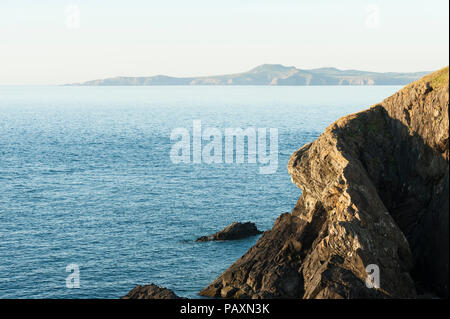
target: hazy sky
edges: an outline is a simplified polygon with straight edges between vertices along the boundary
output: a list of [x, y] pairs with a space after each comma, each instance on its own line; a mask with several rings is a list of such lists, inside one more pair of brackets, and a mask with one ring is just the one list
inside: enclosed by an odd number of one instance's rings
[[449, 43], [449, 0], [317, 0], [313, 1], [287, 0], [161, 0], [157, 1], [141, 0], [38, 0], [0, 0], [0, 84], [58, 84], [118, 76], [146, 76], [160, 74], [179, 76], [209, 75], [242, 72], [260, 64], [274, 63], [306, 68], [331, 66], [343, 69], [357, 69], [375, 71], [413, 71], [432, 70], [448, 65]]

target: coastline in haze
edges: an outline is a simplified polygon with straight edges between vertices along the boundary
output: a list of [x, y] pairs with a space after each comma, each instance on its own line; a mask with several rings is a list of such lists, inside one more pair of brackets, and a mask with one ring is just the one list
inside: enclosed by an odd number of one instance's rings
[[334, 68], [321, 68], [306, 70], [299, 69], [292, 66], [284, 66], [280, 64], [263, 64], [247, 72], [225, 75], [197, 77], [173, 77], [164, 75], [160, 75], [145, 77], [116, 77], [71, 84], [69, 85], [100, 86], [141, 86], [164, 85], [281, 85], [292, 86], [337, 85], [405, 85], [420, 78], [429, 72], [400, 73], [392, 72], [387, 72], [383, 73], [354, 70], [341, 70]]

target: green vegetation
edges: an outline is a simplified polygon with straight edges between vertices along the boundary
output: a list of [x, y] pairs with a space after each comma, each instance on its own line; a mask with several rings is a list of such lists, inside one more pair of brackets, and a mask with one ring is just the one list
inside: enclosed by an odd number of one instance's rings
[[443, 86], [448, 86], [449, 82], [449, 67], [447, 66], [424, 77], [416, 82], [411, 83], [412, 86], [415, 83], [424, 83], [429, 82], [433, 89], [437, 89]]
[[439, 88], [445, 85], [447, 85], [448, 87], [449, 81], [449, 68], [448, 66], [444, 68], [431, 74], [430, 76], [432, 76], [431, 80], [431, 84], [433, 88]]

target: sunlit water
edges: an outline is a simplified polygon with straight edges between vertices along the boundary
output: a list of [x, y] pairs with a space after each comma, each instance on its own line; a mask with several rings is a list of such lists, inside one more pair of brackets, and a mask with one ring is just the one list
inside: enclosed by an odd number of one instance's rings
[[[0, 298], [117, 298], [125, 294], [137, 284], [156, 283], [172, 289], [181, 296], [192, 297], [235, 261], [256, 242], [257, 237], [227, 242], [194, 243], [196, 237], [213, 233], [234, 221], [254, 221], [261, 230], [270, 229], [279, 214], [292, 209], [301, 192], [291, 183], [286, 167], [289, 156], [303, 145], [316, 139], [327, 126], [342, 115], [362, 110], [400, 89], [392, 86], [355, 87], [94, 87], [0, 87]], [[171, 146], [170, 133], [176, 126], [192, 130], [192, 120], [201, 120], [203, 127], [228, 128], [277, 128], [279, 135], [278, 171], [273, 175], [258, 175], [259, 164], [173, 164], [169, 157]], [[80, 266], [80, 289], [66, 288], [66, 266], [72, 262]]]

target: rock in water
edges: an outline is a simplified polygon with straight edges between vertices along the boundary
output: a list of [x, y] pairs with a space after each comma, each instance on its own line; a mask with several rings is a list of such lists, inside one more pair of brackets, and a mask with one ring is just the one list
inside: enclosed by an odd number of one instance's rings
[[[272, 230], [266, 232], [250, 250], [199, 294], [206, 296], [237, 298], [414, 298], [419, 294], [430, 293], [443, 297], [448, 296], [449, 225], [448, 221], [449, 209], [448, 201], [449, 168], [448, 67], [409, 85], [389, 98], [365, 111], [341, 118], [326, 129], [317, 140], [302, 147], [291, 156], [287, 167], [293, 182], [302, 190], [302, 194], [292, 212], [281, 215], [276, 221]], [[373, 284], [366, 285], [366, 280]]]
[[144, 286], [139, 285], [134, 288], [126, 295], [120, 298], [123, 299], [185, 299], [176, 295], [172, 290], [161, 287], [156, 285], [152, 283], [153, 284], [147, 285], [142, 285]]
[[234, 240], [241, 239], [263, 233], [262, 231], [259, 231], [254, 223], [249, 222], [243, 223], [235, 222], [222, 230], [216, 233], [209, 236], [204, 236], [197, 238], [196, 242], [212, 241], [225, 240]]

